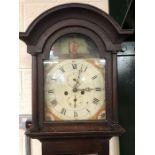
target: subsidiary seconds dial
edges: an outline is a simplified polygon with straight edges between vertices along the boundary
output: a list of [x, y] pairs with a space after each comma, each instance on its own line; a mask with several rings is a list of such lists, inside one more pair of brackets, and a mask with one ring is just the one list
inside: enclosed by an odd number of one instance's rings
[[89, 60], [81, 59], [70, 59], [68, 60], [63, 60], [55, 62], [50, 61], [46, 62], [44, 66], [45, 78], [44, 84], [45, 104], [45, 119], [48, 120], [91, 120], [105, 118], [105, 88], [104, 67], [105, 63], [101, 63], [96, 59], [87, 59]]

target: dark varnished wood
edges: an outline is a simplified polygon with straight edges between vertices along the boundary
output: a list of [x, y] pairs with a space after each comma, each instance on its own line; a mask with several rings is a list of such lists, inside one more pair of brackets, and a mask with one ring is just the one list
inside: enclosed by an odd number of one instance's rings
[[[37, 88], [37, 80], [38, 82], [37, 78], [38, 80], [37, 72], [38, 74], [37, 69], [37, 58], [36, 56], [32, 56], [32, 104], [33, 102], [32, 107], [32, 122], [38, 122], [38, 113], [39, 115], [38, 110], [39, 109], [35, 107], [39, 106], [37, 104], [38, 99], [37, 95], [38, 97], [37, 93], [38, 89]], [[33, 131], [38, 130], [38, 126], [37, 123], [32, 123], [32, 129], [35, 130]]]
[[112, 58], [113, 63], [111, 64], [113, 64], [112, 69], [112, 76], [113, 80], [112, 78], [113, 95], [112, 94], [113, 98], [113, 102], [112, 100], [113, 103], [112, 106], [113, 104], [112, 110], [113, 108], [113, 122], [116, 126], [118, 123], [118, 110], [117, 95], [117, 52], [113, 52], [112, 55], [113, 60]]
[[[42, 142], [42, 146], [43, 150], [42, 149], [43, 154], [58, 155], [72, 155], [87, 154], [91, 154], [106, 155], [109, 151], [109, 144], [108, 139], [82, 139], [82, 142], [81, 139], [77, 139], [75, 140], [71, 139], [67, 139], [63, 141], [60, 140], [51, 142], [52, 141], [47, 141], [47, 140]], [[54, 148], [52, 149], [47, 149], [49, 148]], [[58, 145], [59, 147], [59, 148], [57, 147]], [[67, 144], [69, 145], [66, 145]]]
[[[20, 33], [20, 39], [24, 41], [27, 45], [27, 52], [32, 55], [32, 124], [31, 128], [27, 130], [26, 134], [31, 137], [39, 139], [42, 143], [43, 155], [70, 154], [80, 154], [96, 153], [104, 155], [109, 155], [109, 141], [111, 137], [121, 135], [125, 131], [118, 122], [117, 109], [117, 71], [116, 54], [121, 48], [122, 41], [129, 38], [133, 34], [133, 30], [122, 30], [118, 24], [108, 15], [104, 12], [92, 6], [81, 4], [66, 4], [50, 9], [38, 17], [29, 27], [25, 33]], [[69, 33], [76, 33], [84, 35], [92, 39], [99, 50], [99, 56], [106, 59], [106, 66], [105, 70], [106, 74], [105, 78], [106, 104], [106, 111], [107, 115], [106, 120], [86, 121], [65, 121], [49, 122], [44, 120], [44, 97], [43, 90], [44, 86], [43, 67], [43, 61], [48, 59], [50, 50], [55, 41], [62, 36]]]

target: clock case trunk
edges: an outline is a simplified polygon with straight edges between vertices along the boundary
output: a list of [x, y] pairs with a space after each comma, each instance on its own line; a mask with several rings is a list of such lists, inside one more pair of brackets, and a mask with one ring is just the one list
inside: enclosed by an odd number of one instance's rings
[[[27, 130], [26, 134], [31, 137], [38, 139], [42, 141], [43, 154], [53, 154], [51, 149], [46, 150], [46, 147], [51, 147], [55, 150], [57, 148], [53, 147], [57, 144], [62, 143], [67, 147], [66, 143], [70, 143], [73, 149], [74, 154], [77, 150], [79, 148], [74, 146], [80, 142], [80, 145], [91, 150], [90, 144], [94, 145], [94, 147], [102, 152], [103, 146], [107, 146], [105, 150], [108, 152], [109, 143], [109, 139], [114, 136], [118, 136], [122, 134], [125, 130], [121, 126], [118, 121], [118, 117], [117, 88], [117, 65], [116, 58], [117, 52], [121, 50], [121, 43], [125, 40], [129, 39], [133, 36], [134, 32], [131, 30], [125, 30], [121, 29], [119, 25], [108, 15], [104, 12], [94, 7], [88, 5], [82, 4], [67, 4], [52, 8], [47, 11], [34, 20], [27, 30], [26, 32], [19, 32], [20, 39], [24, 41], [27, 45], [27, 52], [32, 55], [32, 123], [31, 127]], [[106, 113], [107, 115], [106, 120], [82, 121], [72, 121], [46, 122], [44, 119], [44, 113], [43, 74], [43, 61], [49, 58], [49, 53], [52, 46], [57, 39], [64, 35], [70, 33], [76, 33], [84, 35], [92, 39], [97, 46], [99, 50], [100, 58], [104, 58], [106, 61], [105, 75], [106, 107]], [[82, 148], [80, 153], [90, 153], [87, 149], [82, 151]], [[94, 140], [100, 142], [96, 145], [94, 144]], [[88, 142], [91, 138], [92, 143]], [[62, 150], [66, 151], [62, 146]], [[47, 153], [48, 150], [51, 153]], [[74, 144], [72, 143], [74, 140]]]

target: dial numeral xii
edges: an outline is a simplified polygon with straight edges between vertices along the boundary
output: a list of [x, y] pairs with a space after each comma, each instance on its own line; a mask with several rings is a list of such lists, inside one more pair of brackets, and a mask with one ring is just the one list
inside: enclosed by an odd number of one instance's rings
[[77, 64], [72, 64], [73, 69], [77, 69]]

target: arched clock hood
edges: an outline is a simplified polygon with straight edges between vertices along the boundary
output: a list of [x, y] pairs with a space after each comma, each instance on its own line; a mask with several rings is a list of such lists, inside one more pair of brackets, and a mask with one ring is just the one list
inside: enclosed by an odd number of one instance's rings
[[119, 25], [113, 18], [103, 11], [95, 7], [89, 5], [73, 3], [74, 4], [68, 4], [60, 5], [56, 7], [50, 9], [43, 13], [34, 20], [30, 25], [26, 31], [27, 32], [20, 32], [19, 35], [20, 39], [24, 41], [28, 46], [28, 53], [35, 55], [42, 52], [43, 46], [49, 37], [52, 35], [56, 32], [65, 28], [71, 28], [75, 27], [76, 29], [80, 28], [84, 28], [88, 29], [96, 34], [102, 40], [105, 45], [107, 51], [116, 51], [121, 49], [121, 48], [120, 44], [125, 40], [129, 39], [133, 34], [133, 30], [126, 30], [122, 29]]

